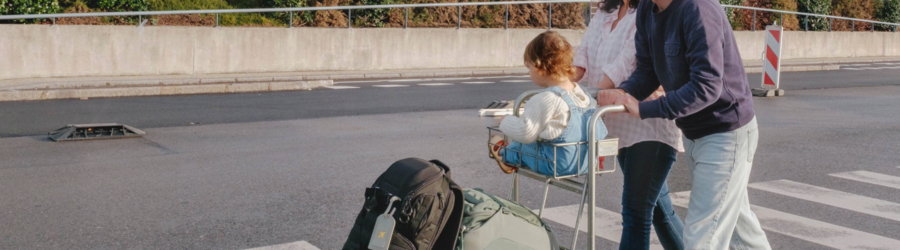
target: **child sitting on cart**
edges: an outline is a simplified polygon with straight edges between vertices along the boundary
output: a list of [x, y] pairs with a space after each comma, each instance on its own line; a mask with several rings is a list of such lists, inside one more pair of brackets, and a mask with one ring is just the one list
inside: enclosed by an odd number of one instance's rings
[[[597, 106], [596, 101], [582, 88], [570, 80], [576, 72], [572, 64], [574, 54], [572, 46], [558, 33], [548, 30], [535, 38], [525, 47], [524, 62], [530, 72], [531, 80], [541, 87], [546, 88], [544, 92], [534, 95], [524, 106], [524, 112], [520, 117], [506, 116], [501, 121], [499, 129], [511, 142], [507, 144], [502, 136], [496, 135], [491, 138], [489, 150], [503, 172], [508, 174], [516, 171], [518, 166], [526, 167], [540, 174], [551, 176], [564, 176], [587, 173], [588, 167], [588, 147], [587, 143], [555, 147], [549, 144], [574, 143], [587, 141], [589, 120]], [[597, 121], [596, 139], [605, 139], [607, 131], [602, 121]]]

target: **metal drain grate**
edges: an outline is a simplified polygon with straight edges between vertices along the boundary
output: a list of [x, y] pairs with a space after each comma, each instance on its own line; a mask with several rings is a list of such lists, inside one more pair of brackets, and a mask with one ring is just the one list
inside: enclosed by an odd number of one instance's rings
[[102, 124], [79, 124], [73, 125], [71, 124], [51, 132], [48, 134], [49, 138], [55, 141], [91, 140], [100, 139], [109, 139], [124, 138], [139, 137], [143, 136], [145, 132], [136, 128], [127, 125], [123, 125], [115, 123], [104, 123]]

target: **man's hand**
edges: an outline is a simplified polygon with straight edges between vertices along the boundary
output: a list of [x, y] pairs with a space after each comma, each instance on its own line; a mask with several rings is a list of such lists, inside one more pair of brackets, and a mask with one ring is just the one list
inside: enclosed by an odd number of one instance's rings
[[619, 96], [615, 104], [620, 104], [625, 106], [626, 112], [639, 119], [640, 119], [639, 108], [639, 101], [635, 98], [629, 94], [626, 93], [626, 94]]
[[575, 66], [576, 71], [575, 75], [570, 79], [572, 82], [579, 82], [583, 77], [586, 71], [584, 68]]
[[605, 89], [607, 90], [602, 90], [598, 92], [597, 99], [598, 106], [602, 106], [613, 105], [619, 97], [625, 94], [624, 90], [618, 89]]
[[665, 96], [665, 92], [662, 87], [660, 87], [649, 96], [643, 101], [650, 101], [658, 99], [660, 97]]

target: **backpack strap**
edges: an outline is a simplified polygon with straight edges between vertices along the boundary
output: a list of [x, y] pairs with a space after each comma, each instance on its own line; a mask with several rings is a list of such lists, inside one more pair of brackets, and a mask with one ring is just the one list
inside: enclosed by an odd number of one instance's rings
[[462, 225], [464, 196], [461, 189], [450, 177], [450, 168], [438, 160], [432, 160], [430, 162], [444, 169], [445, 173], [444, 178], [449, 184], [449, 188], [454, 201], [452, 207], [449, 207], [452, 211], [444, 227], [433, 244], [433, 248], [436, 250], [456, 250], [457, 242]]

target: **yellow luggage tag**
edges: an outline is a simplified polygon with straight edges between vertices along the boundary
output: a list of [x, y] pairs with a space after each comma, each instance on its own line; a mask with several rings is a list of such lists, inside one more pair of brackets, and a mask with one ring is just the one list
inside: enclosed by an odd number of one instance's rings
[[388, 250], [395, 226], [395, 220], [392, 215], [395, 210], [393, 207], [393, 202], [401, 200], [397, 197], [392, 197], [384, 214], [377, 217], [375, 225], [373, 229], [373, 233], [369, 242], [368, 249], [375, 250]]

